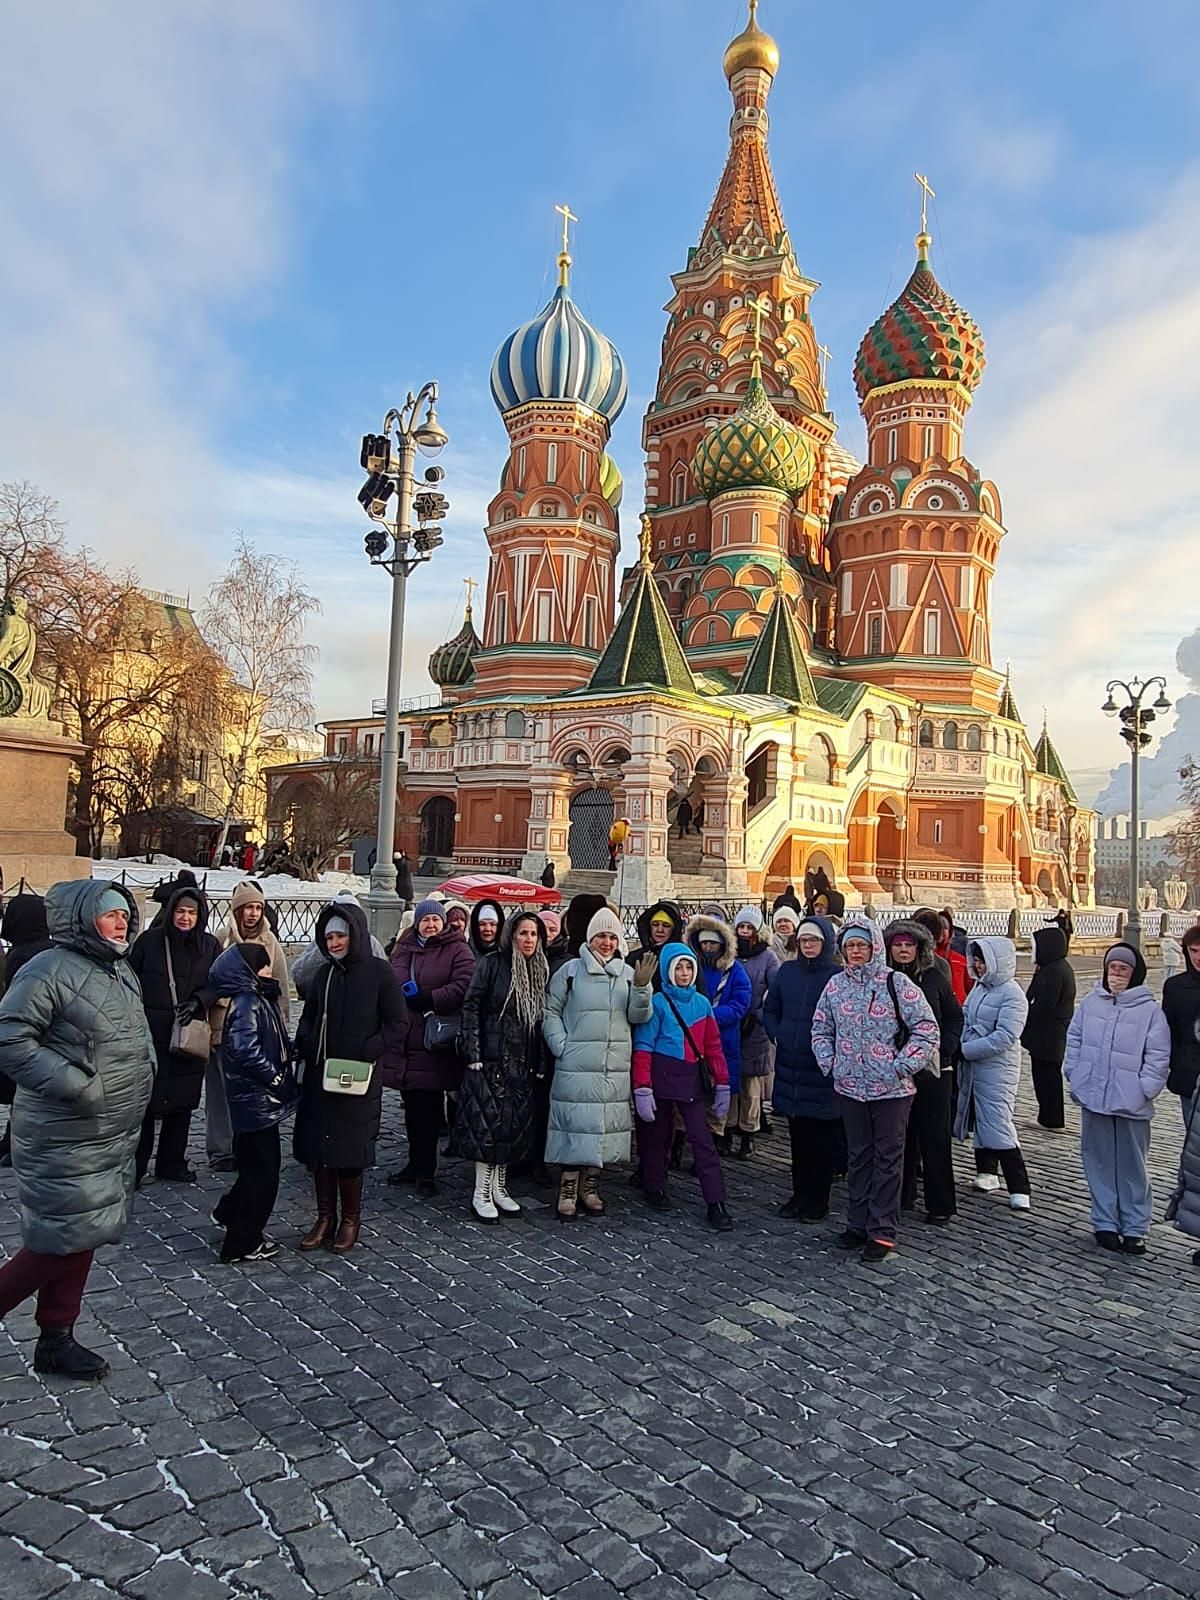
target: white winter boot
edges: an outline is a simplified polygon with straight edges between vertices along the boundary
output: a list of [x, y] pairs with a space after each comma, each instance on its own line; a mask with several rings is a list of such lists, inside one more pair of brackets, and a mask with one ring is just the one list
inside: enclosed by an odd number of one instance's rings
[[491, 1195], [494, 1204], [502, 1215], [522, 1215], [523, 1208], [508, 1192], [506, 1186], [507, 1165], [498, 1165], [492, 1169], [493, 1175]]
[[475, 1185], [471, 1203], [472, 1212], [477, 1221], [489, 1224], [493, 1224], [499, 1221], [499, 1213], [493, 1197], [493, 1180], [496, 1169], [487, 1163], [475, 1162]]

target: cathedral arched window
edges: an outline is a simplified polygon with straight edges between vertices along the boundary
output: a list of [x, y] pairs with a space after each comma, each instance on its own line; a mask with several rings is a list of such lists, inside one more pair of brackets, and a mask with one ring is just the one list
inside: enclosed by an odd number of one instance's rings
[[680, 461], [672, 471], [671, 480], [671, 505], [681, 505], [687, 497], [687, 488], [688, 470], [686, 465]]
[[894, 428], [889, 430], [888, 437], [887, 461], [890, 463], [896, 461], [898, 454], [898, 430]]
[[756, 511], [752, 513], [751, 522], [751, 538], [752, 542], [758, 542], [760, 538], [761, 521], [759, 512]]
[[951, 719], [945, 723], [942, 735], [943, 748], [950, 750], [956, 750], [959, 744], [958, 725]]
[[934, 428], [931, 426], [925, 426], [923, 430], [923, 458], [928, 459], [934, 452]]
[[980, 751], [982, 747], [982, 736], [980, 727], [975, 724], [969, 724], [966, 730], [966, 737], [965, 748], [969, 751]]
[[505, 735], [509, 738], [523, 738], [526, 734], [526, 719], [522, 712], [513, 710], [507, 713], [505, 720]]
[[918, 744], [923, 747], [932, 747], [934, 743], [934, 730], [932, 722], [927, 719], [920, 722], [918, 734]]

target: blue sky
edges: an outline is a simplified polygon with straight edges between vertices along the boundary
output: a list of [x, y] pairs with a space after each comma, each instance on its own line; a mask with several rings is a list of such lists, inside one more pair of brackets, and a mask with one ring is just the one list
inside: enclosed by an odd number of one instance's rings
[[[653, 388], [670, 276], [696, 240], [724, 159], [730, 106], [720, 54], [745, 17], [739, 0], [447, 0], [434, 4], [126, 0], [114, 9], [71, 1], [10, 11], [0, 26], [0, 294], [0, 477], [29, 477], [59, 496], [74, 535], [158, 587], [200, 594], [220, 569], [236, 529], [295, 559], [323, 601], [318, 712], [353, 712], [383, 690], [387, 587], [361, 556], [365, 522], [355, 503], [358, 439], [409, 386], [440, 379], [451, 514], [446, 549], [413, 582], [405, 688], [422, 692], [424, 656], [455, 624], [463, 575], [485, 575], [482, 516], [503, 457], [504, 433], [487, 394], [488, 363], [502, 336], [541, 305], [553, 281], [557, 200], [578, 212], [574, 290], [581, 306], [619, 345], [631, 374], [630, 400], [612, 443], [627, 480], [626, 532], [641, 504], [640, 415]], [[999, 483], [1009, 527], [996, 594], [996, 655], [1012, 657], [1019, 700], [1030, 722], [1047, 702], [1060, 748], [1094, 791], [1116, 743], [1096, 708], [1112, 670], [1172, 671], [1176, 644], [1193, 629], [1200, 558], [1194, 380], [1200, 349], [1200, 91], [1190, 69], [1200, 47], [1200, 12], [1187, 0], [1128, 6], [1084, 0], [945, 9], [763, 0], [761, 16], [783, 57], [770, 106], [774, 170], [802, 268], [823, 284], [812, 308], [819, 335], [834, 351], [830, 391], [845, 443], [862, 446], [849, 371], [860, 334], [908, 276], [917, 214], [913, 170], [933, 179], [936, 271], [983, 326], [990, 361], [967, 431], [967, 453]]]

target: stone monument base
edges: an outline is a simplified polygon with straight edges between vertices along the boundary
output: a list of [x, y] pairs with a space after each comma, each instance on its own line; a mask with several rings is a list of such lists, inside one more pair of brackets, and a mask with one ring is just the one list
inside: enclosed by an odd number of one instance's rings
[[41, 894], [54, 882], [91, 877], [91, 861], [75, 855], [75, 840], [64, 828], [70, 766], [86, 748], [64, 736], [58, 723], [7, 716], [0, 719], [0, 860], [5, 896], [15, 892], [21, 880]]

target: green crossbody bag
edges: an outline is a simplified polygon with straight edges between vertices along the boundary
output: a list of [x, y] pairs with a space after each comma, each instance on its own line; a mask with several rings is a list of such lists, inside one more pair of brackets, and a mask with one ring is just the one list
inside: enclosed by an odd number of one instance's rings
[[327, 979], [321, 1025], [318, 1056], [322, 1063], [323, 1078], [322, 1086], [325, 1091], [338, 1094], [364, 1096], [370, 1087], [374, 1067], [374, 1063], [345, 1058], [329, 1058], [325, 1054], [329, 990], [333, 975], [331, 971]]

